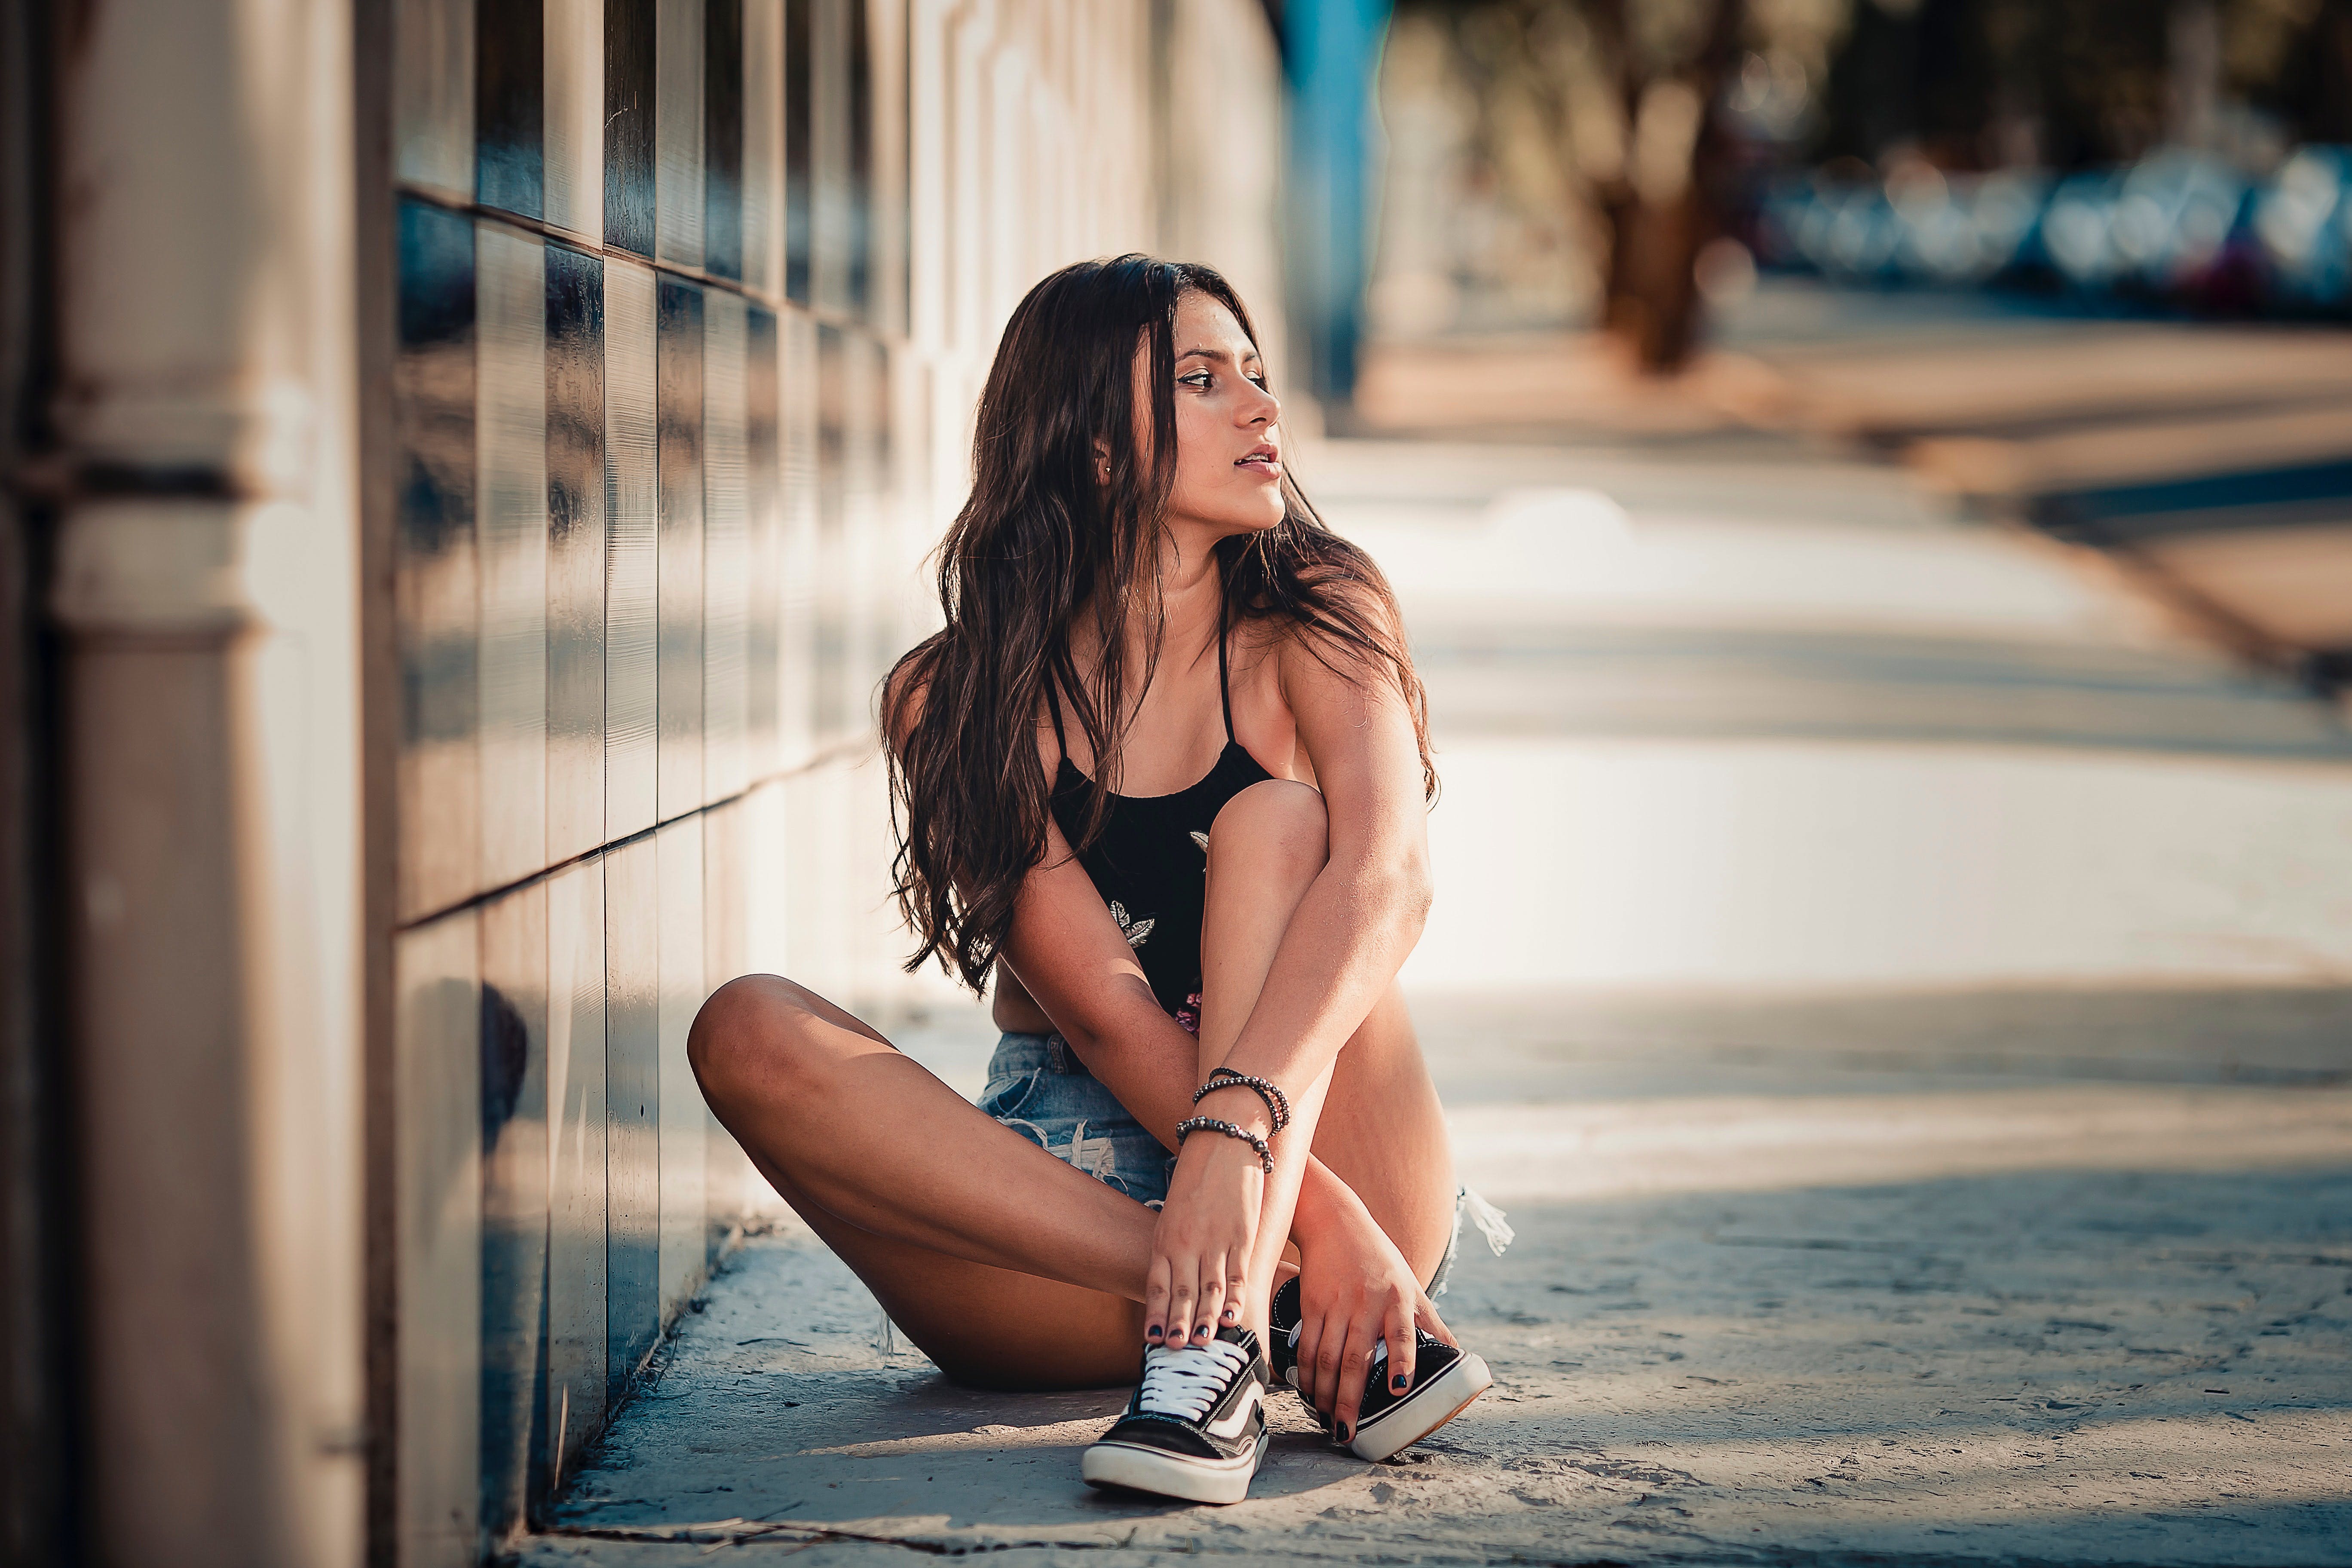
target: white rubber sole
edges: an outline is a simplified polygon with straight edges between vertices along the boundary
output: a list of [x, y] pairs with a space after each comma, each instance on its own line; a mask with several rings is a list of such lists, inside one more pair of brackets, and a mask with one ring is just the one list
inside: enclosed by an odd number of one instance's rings
[[1480, 1356], [1465, 1351], [1446, 1371], [1370, 1420], [1360, 1423], [1348, 1447], [1367, 1461], [1381, 1461], [1434, 1431], [1460, 1414], [1494, 1383], [1487, 1366]]
[[1104, 1441], [1090, 1446], [1082, 1456], [1081, 1475], [1087, 1484], [1099, 1488], [1115, 1487], [1199, 1502], [1223, 1505], [1243, 1501], [1267, 1447], [1271, 1433], [1262, 1431], [1254, 1448], [1229, 1460], [1208, 1460], [1176, 1457], [1156, 1448]]

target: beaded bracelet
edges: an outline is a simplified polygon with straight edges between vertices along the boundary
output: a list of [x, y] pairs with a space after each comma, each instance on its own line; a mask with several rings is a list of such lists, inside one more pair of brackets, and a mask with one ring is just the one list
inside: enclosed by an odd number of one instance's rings
[[1240, 1087], [1254, 1090], [1265, 1104], [1270, 1115], [1273, 1132], [1280, 1132], [1291, 1121], [1289, 1102], [1286, 1092], [1269, 1079], [1223, 1067], [1212, 1069], [1207, 1080], [1197, 1089], [1192, 1098], [1195, 1107], [1206, 1094], [1223, 1089]]
[[1213, 1131], [1248, 1143], [1258, 1156], [1264, 1173], [1271, 1176], [1275, 1172], [1275, 1163], [1266, 1141], [1256, 1136], [1236, 1123], [1221, 1119], [1201, 1116], [1181, 1121], [1176, 1129], [1180, 1148], [1190, 1132], [1202, 1130]]

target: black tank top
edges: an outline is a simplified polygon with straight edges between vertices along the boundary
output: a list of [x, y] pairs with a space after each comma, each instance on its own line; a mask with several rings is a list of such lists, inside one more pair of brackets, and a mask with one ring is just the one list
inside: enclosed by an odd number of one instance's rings
[[[1219, 685], [1226, 742], [1210, 771], [1192, 785], [1171, 795], [1138, 798], [1108, 792], [1101, 834], [1077, 856], [1130, 944], [1160, 1005], [1184, 1026], [1197, 1033], [1202, 980], [1201, 941], [1204, 905], [1207, 835], [1221, 808], [1242, 790], [1273, 776], [1234, 738], [1223, 632], [1218, 641]], [[1095, 784], [1069, 761], [1056, 693], [1049, 703], [1061, 757], [1050, 799], [1053, 814], [1066, 840], [1076, 845]]]

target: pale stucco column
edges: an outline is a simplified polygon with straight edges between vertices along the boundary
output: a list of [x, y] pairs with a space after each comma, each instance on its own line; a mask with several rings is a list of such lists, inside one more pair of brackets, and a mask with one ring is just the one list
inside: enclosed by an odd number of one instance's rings
[[55, 485], [64, 499], [48, 609], [67, 645], [61, 679], [68, 932], [86, 1328], [86, 1533], [101, 1563], [343, 1564], [361, 1559], [363, 1500], [359, 586], [355, 493], [352, 6], [329, 0], [131, 0], [77, 7], [59, 41], [58, 295], [62, 367]]

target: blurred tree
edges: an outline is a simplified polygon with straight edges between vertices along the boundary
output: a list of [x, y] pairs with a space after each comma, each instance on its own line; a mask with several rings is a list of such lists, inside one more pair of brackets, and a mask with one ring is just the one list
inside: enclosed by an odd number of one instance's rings
[[1528, 135], [1512, 125], [1522, 110], [1547, 145], [1542, 163], [1557, 184], [1554, 200], [1591, 214], [1603, 249], [1601, 316], [1606, 328], [1624, 338], [1643, 370], [1671, 371], [1685, 363], [1696, 341], [1699, 304], [1693, 268], [1700, 248], [1723, 230], [1722, 210], [1738, 143], [1721, 113], [1726, 89], [1742, 62], [1752, 0], [1407, 0], [1399, 12], [1435, 17], [1449, 28], [1479, 110], [1479, 142], [1491, 163]]
[[2256, 105], [2280, 116], [2294, 140], [2352, 145], [2352, 0], [2242, 0], [2225, 9], [2222, 30], [2224, 68], [2231, 88]]
[[[2164, 142], [2228, 152], [2253, 163], [2294, 141], [2352, 142], [2352, 0], [1855, 0], [1852, 23], [1832, 63], [1823, 132], [1813, 152], [1821, 158], [1849, 156], [1881, 165], [1913, 153], [1946, 168], [2032, 165], [2068, 168], [2134, 161]], [[2249, 109], [2276, 122], [2269, 142], [2246, 141], [2242, 121]]]

